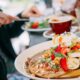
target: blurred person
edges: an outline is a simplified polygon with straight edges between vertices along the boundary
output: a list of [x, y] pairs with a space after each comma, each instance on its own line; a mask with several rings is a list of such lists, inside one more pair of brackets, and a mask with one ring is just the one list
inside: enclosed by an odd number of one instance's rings
[[44, 0], [45, 3], [47, 8], [51, 8], [52, 6], [52, 4], [53, 0]]
[[77, 0], [75, 6], [75, 8], [80, 8], [80, 0]]
[[[35, 5], [37, 5], [38, 8], [39, 8], [39, 10], [41, 10], [44, 9], [42, 13], [44, 14], [46, 13], [47, 14], [47, 13], [50, 13], [50, 11], [46, 11], [49, 10], [50, 8], [52, 8], [51, 10], [53, 10], [53, 14], [58, 14], [59, 12], [72, 13], [73, 10], [74, 10], [75, 7], [78, 7], [80, 5], [79, 2], [80, 0], [35, 0]], [[42, 4], [44, 2], [45, 4]], [[75, 6], [75, 4], [77, 5]], [[46, 12], [48, 12], [46, 13]], [[43, 8], [42, 8], [43, 7]], [[51, 12], [52, 12], [52, 11]]]
[[80, 0], [65, 0], [64, 4], [63, 5], [61, 11], [62, 9], [62, 12], [73, 15], [75, 18], [76, 16], [75, 8], [76, 10], [76, 8], [80, 8]]
[[64, 3], [65, 0], [52, 0], [53, 2], [52, 3], [52, 7], [53, 7], [55, 11], [54, 10], [55, 14], [56, 14], [60, 12], [61, 12], [61, 8]]
[[5, 13], [0, 12], [0, 28], [3, 24], [4, 25], [8, 24], [12, 22], [12, 20], [15, 20], [16, 18], [9, 15], [3, 14]]
[[73, 9], [73, 10], [69, 13], [75, 17], [77, 17], [76, 13], [76, 9], [80, 9], [80, 0], [76, 0], [76, 2]]
[[43, 15], [42, 12], [40, 12], [38, 8], [35, 6], [33, 6], [29, 8], [24, 10], [20, 15], [21, 15], [21, 18], [25, 18], [34, 17], [39, 17]]
[[76, 1], [77, 0], [64, 0], [64, 2], [61, 8], [62, 10], [68, 12], [68, 13], [72, 11], [74, 8]]
[[74, 9], [80, 6], [80, 2], [79, 4], [80, 0], [44, 0], [45, 4], [47, 8], [52, 8], [53, 10], [53, 14], [58, 14], [64, 12], [62, 13], [67, 13], [72, 15], [75, 16], [74, 11]]
[[[20, 29], [22, 28], [20, 26], [24, 24], [24, 21], [17, 22], [17, 23], [12, 21], [17, 20], [20, 18], [27, 18], [35, 16], [36, 17], [38, 17], [43, 14], [40, 14], [40, 13], [36, 7], [32, 7], [28, 10], [25, 10], [16, 17], [13, 17], [9, 15], [3, 13], [1, 9], [0, 12], [0, 47], [1, 49], [9, 58], [14, 59], [15, 59], [17, 55], [16, 54], [12, 46], [10, 39], [14, 37], [18, 36], [24, 31]], [[4, 60], [0, 55], [0, 80], [8, 80], [7, 77], [7, 72], [6, 65]]]
[[[17, 19], [18, 20], [18, 18], [17, 17], [22, 18], [27, 18], [35, 16], [33, 17], [40, 17], [38, 16], [42, 15], [39, 11], [34, 5], [33, 7], [29, 8], [31, 9], [25, 10], [16, 17], [9, 16], [10, 15], [5, 14], [2, 12], [0, 12], [0, 46], [3, 52], [10, 57], [14, 59], [15, 59], [16, 55], [11, 43], [10, 39], [18, 36], [22, 33], [23, 33], [23, 30], [21, 29], [21, 25], [23, 25], [25, 21], [15, 21]], [[13, 20], [15, 22], [12, 23]], [[9, 24], [10, 23], [12, 24]]]

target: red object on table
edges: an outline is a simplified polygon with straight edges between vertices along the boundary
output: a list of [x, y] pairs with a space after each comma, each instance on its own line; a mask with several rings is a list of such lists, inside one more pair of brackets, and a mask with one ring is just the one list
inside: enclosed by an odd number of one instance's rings
[[62, 58], [60, 61], [61, 68], [65, 71], [68, 71], [67, 61], [66, 58]]
[[38, 28], [39, 24], [39, 22], [34, 22], [31, 26], [31, 28], [35, 29]]
[[55, 23], [50, 23], [50, 25], [52, 29], [52, 31], [56, 33], [56, 34], [60, 34], [66, 32], [64, 31], [69, 32], [70, 30], [72, 21], [66, 21], [68, 22], [57, 23], [53, 24]]

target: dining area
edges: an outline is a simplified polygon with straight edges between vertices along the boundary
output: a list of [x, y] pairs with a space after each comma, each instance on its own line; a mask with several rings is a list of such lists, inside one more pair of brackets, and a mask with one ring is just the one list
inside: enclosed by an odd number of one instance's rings
[[80, 0], [0, 0], [0, 70], [0, 80], [80, 80]]

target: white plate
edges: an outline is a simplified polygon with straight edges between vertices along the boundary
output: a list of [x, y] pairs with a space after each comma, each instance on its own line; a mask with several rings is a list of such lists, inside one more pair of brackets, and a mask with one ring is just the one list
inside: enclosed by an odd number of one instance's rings
[[[54, 33], [50, 32], [50, 30], [46, 31], [43, 33], [43, 35], [44, 37], [48, 39], [52, 39], [52, 38], [54, 35]], [[72, 32], [74, 33], [74, 31], [75, 33], [78, 28], [78, 26], [72, 26], [71, 31]]]
[[22, 29], [26, 31], [33, 32], [41, 32], [46, 31], [51, 29], [49, 28], [42, 28], [32, 29], [28, 28], [28, 29], [23, 26], [22, 25]]
[[[44, 42], [34, 46], [28, 49], [23, 52], [16, 58], [15, 63], [15, 68], [22, 74], [27, 77], [32, 78], [30, 79], [41, 80], [80, 80], [79, 76], [78, 78], [68, 79], [47, 79], [35, 77], [28, 73], [27, 72], [25, 68], [25, 63], [27, 59], [28, 58], [29, 58], [44, 50], [45, 50], [53, 46], [53, 45], [52, 41], [46, 41], [48, 42]], [[55, 46], [55, 45], [54, 44], [54, 46]]]

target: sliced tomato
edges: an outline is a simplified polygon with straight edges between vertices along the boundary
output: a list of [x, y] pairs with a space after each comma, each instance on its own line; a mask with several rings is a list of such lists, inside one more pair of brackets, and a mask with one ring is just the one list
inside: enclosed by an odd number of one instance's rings
[[55, 52], [60, 53], [62, 48], [60, 44], [55, 50]]
[[51, 60], [54, 60], [55, 59], [55, 55], [53, 53], [51, 56]]
[[65, 58], [61, 58], [60, 63], [61, 68], [65, 71], [68, 71], [69, 70], [67, 64], [67, 59]]
[[75, 46], [71, 48], [73, 49], [71, 50], [77, 50], [79, 49]]
[[76, 50], [80, 49], [80, 44], [76, 44], [76, 45], [72, 47], [72, 50]]
[[70, 49], [66, 47], [62, 47], [61, 52], [63, 54], [68, 54], [66, 53], [70, 51]]
[[39, 22], [34, 22], [31, 26], [31, 28], [35, 28], [34, 29], [38, 28], [39, 24]]
[[80, 48], [80, 44], [77, 44], [76, 47], [79, 48]]

